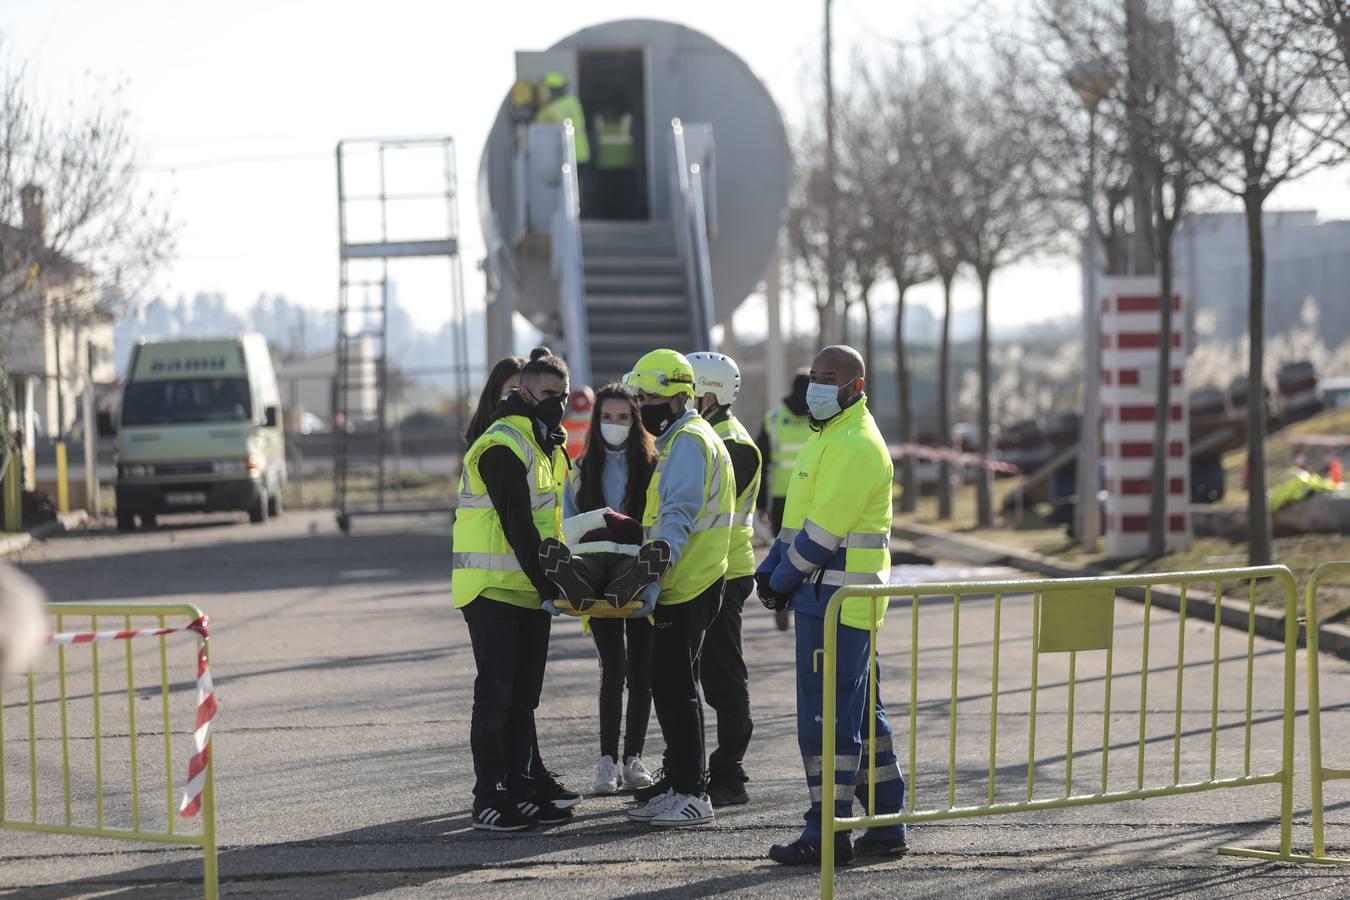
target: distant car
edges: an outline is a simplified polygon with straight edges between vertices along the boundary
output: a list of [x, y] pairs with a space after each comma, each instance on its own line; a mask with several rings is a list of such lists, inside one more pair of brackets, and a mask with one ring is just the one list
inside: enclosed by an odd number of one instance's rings
[[1350, 408], [1350, 377], [1321, 378], [1318, 388], [1323, 404], [1327, 408], [1335, 408], [1339, 409]]
[[316, 415], [312, 413], [306, 412], [301, 417], [299, 424], [299, 430], [301, 434], [307, 434], [322, 433], [328, 430], [326, 424]]

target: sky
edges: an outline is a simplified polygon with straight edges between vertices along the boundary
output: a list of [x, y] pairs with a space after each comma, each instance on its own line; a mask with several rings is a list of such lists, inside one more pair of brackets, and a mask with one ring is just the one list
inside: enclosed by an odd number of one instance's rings
[[[514, 50], [545, 49], [580, 27], [619, 18], [680, 16], [680, 22], [708, 34], [741, 56], [767, 85], [788, 122], [800, 122], [806, 111], [805, 89], [819, 72], [823, 3], [781, 0], [770, 15], [763, 3], [690, 0], [677, 4], [644, 0], [472, 3], [461, 0], [383, 0], [358, 3], [315, 0], [235, 0], [208, 4], [146, 0], [7, 0], [0, 8], [1, 49], [28, 63], [43, 96], [55, 106], [86, 97], [95, 76], [122, 81], [142, 146], [144, 184], [169, 199], [181, 226], [177, 260], [157, 278], [148, 295], [190, 296], [199, 291], [222, 292], [232, 307], [245, 310], [263, 292], [318, 308], [335, 308], [337, 291], [335, 143], [352, 137], [449, 134], [456, 137], [466, 300], [481, 306], [483, 291], [475, 182], [483, 142], [514, 75]], [[852, 58], [927, 34], [947, 35], [960, 53], [990, 26], [1021, 4], [1012, 0], [836, 0], [834, 16], [837, 80], [845, 90]], [[1082, 305], [1077, 262], [1062, 260], [1022, 265], [999, 275], [991, 315], [995, 333], [1027, 322], [1076, 316]], [[1345, 174], [1334, 173], [1283, 188], [1268, 208], [1313, 208], [1327, 218], [1350, 217], [1350, 188]], [[421, 328], [434, 329], [447, 319], [450, 308], [442, 290], [407, 290], [400, 295]], [[925, 285], [909, 296], [921, 304], [939, 303], [937, 287]], [[975, 304], [974, 287], [966, 283], [957, 294], [958, 309]], [[752, 326], [763, 305], [754, 305], [737, 318]]]

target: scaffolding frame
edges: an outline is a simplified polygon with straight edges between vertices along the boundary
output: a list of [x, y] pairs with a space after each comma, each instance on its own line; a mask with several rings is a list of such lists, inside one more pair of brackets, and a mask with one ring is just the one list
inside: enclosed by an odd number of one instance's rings
[[[459, 245], [458, 189], [453, 137], [447, 136], [421, 136], [417, 137], [344, 139], [336, 144], [339, 256], [339, 279], [334, 410], [334, 506], [339, 528], [348, 534], [354, 516], [451, 512], [451, 505], [387, 503], [385, 486], [386, 464], [390, 430], [387, 419], [389, 270], [391, 260], [444, 257], [449, 265], [449, 306], [452, 348], [460, 363], [453, 368], [457, 418], [462, 418], [467, 400], [468, 351], [462, 266]], [[376, 482], [374, 505], [353, 504], [350, 480], [353, 468], [353, 393], [372, 388], [375, 392], [374, 447]], [[439, 148], [441, 155], [441, 185], [434, 191], [389, 193], [390, 160], [403, 150]], [[444, 202], [444, 233], [397, 239], [390, 239], [390, 205], [408, 202]], [[374, 151], [377, 169], [377, 191], [373, 194], [348, 194], [350, 151]], [[380, 231], [377, 240], [351, 240], [349, 214], [353, 204], [376, 204]], [[379, 278], [351, 278], [349, 268], [352, 261], [373, 261], [379, 263]], [[353, 371], [353, 347], [361, 347], [368, 338], [374, 344], [374, 373], [371, 381], [361, 353]], [[371, 290], [378, 290], [378, 302], [369, 302]], [[355, 290], [364, 294], [358, 304], [352, 301]], [[399, 433], [393, 429], [396, 455]]]

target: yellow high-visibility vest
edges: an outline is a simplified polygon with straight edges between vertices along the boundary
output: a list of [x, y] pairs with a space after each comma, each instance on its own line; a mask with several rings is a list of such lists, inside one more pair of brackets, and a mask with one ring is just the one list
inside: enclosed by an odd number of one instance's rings
[[[789, 488], [779, 540], [790, 546], [801, 529], [817, 544], [844, 549], [844, 568], [828, 566], [807, 578], [807, 582], [835, 588], [847, 585], [884, 585], [890, 570], [889, 542], [892, 525], [893, 464], [887, 445], [868, 410], [865, 396], [811, 435], [798, 455]], [[870, 628], [870, 598], [851, 598], [844, 601], [840, 622], [857, 629]], [[879, 627], [887, 606], [887, 600], [878, 600], [876, 622]]]
[[597, 144], [595, 163], [597, 169], [607, 170], [628, 169], [635, 168], [637, 159], [635, 143], [632, 131], [633, 118], [630, 113], [614, 118], [598, 115], [595, 120]]
[[786, 498], [788, 491], [788, 485], [794, 470], [798, 453], [812, 434], [809, 415], [796, 415], [784, 405], [766, 415], [764, 427], [769, 438], [770, 450], [770, 493], [773, 498]]
[[551, 456], [544, 453], [535, 439], [531, 422], [523, 416], [512, 416], [497, 420], [468, 449], [461, 478], [453, 532], [452, 575], [453, 606], [459, 609], [481, 596], [519, 606], [538, 609], [542, 601], [532, 582], [521, 568], [504, 533], [499, 516], [493, 507], [477, 468], [484, 452], [495, 446], [507, 446], [524, 464], [532, 493], [533, 521], [541, 539], [560, 536], [561, 498], [567, 467], [565, 451], [556, 447]]
[[753, 545], [753, 522], [756, 503], [760, 488], [762, 461], [759, 449], [745, 428], [733, 415], [732, 416], [714, 426], [715, 432], [727, 442], [733, 442], [753, 450], [757, 461], [755, 474], [751, 482], [735, 501], [728, 556], [728, 569], [726, 577], [730, 579], [753, 575], [756, 567]]
[[643, 523], [646, 540], [657, 538], [661, 512], [659, 486], [662, 472], [671, 449], [677, 440], [689, 438], [697, 441], [705, 459], [704, 497], [700, 515], [680, 558], [662, 579], [659, 604], [673, 605], [689, 601], [726, 576], [735, 498], [735, 480], [729, 456], [723, 443], [711, 426], [701, 417], [693, 416], [673, 426], [676, 430], [664, 443], [648, 488]]
[[579, 100], [573, 94], [564, 94], [543, 106], [536, 117], [536, 121], [547, 123], [561, 123], [570, 119], [573, 127], [575, 156], [577, 164], [587, 164], [590, 160], [590, 149], [584, 112]]

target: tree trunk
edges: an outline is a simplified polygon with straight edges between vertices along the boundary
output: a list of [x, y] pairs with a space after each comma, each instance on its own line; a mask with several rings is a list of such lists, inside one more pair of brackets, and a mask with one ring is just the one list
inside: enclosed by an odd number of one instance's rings
[[[951, 442], [950, 403], [950, 317], [954, 274], [942, 273], [944, 295], [942, 324], [940, 334], [937, 404], [937, 447], [944, 449], [949, 449]], [[937, 498], [939, 520], [948, 520], [952, 518], [953, 510], [951, 483], [951, 464], [944, 458], [938, 465]]]
[[1249, 256], [1249, 328], [1250, 344], [1248, 366], [1248, 470], [1249, 565], [1267, 565], [1273, 560], [1272, 527], [1266, 490], [1266, 460], [1265, 453], [1266, 419], [1264, 384], [1264, 298], [1265, 258], [1262, 216], [1264, 197], [1256, 188], [1249, 188], [1244, 198]]
[[1154, 67], [1149, 59], [1151, 37], [1146, 0], [1125, 0], [1127, 55], [1126, 115], [1130, 160], [1130, 174], [1129, 179], [1133, 226], [1132, 242], [1132, 274], [1147, 275], [1155, 271], [1153, 222], [1153, 180], [1149, 150], [1151, 142], [1147, 94]]
[[1160, 277], [1160, 339], [1159, 343], [1152, 460], [1148, 548], [1148, 559], [1158, 559], [1166, 554], [1166, 540], [1169, 527], [1167, 512], [1167, 499], [1170, 494], [1170, 478], [1167, 471], [1167, 462], [1169, 458], [1167, 433], [1170, 420], [1173, 316], [1173, 281], [1172, 222], [1158, 222], [1158, 254]]
[[[898, 397], [898, 418], [899, 442], [904, 445], [913, 442], [909, 378], [904, 339], [904, 299], [907, 285], [897, 282], [898, 293], [895, 328], [896, 377]], [[911, 513], [915, 511], [919, 489], [913, 459], [906, 455], [901, 461], [901, 482], [900, 513]]]
[[871, 377], [873, 373], [873, 326], [872, 311], [870, 305], [870, 296], [871, 284], [861, 286], [859, 301], [861, 305], [864, 317], [863, 326], [863, 342], [862, 353], [867, 376]]
[[[977, 270], [981, 292], [980, 327], [978, 347], [979, 401], [979, 453], [987, 462], [992, 452], [990, 394], [991, 388], [989, 342], [989, 300], [992, 269]], [[977, 526], [981, 528], [993, 527], [994, 521], [990, 472], [982, 468], [977, 474], [976, 488], [977, 508]]]

